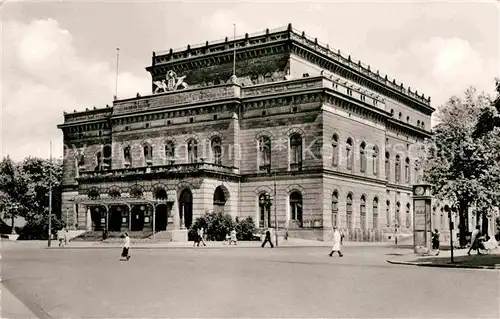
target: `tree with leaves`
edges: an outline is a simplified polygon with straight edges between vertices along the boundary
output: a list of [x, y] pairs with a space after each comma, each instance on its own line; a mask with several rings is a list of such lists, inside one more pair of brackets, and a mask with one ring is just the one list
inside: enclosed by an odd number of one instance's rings
[[61, 203], [59, 188], [62, 177], [62, 168], [61, 161], [57, 160], [51, 162], [44, 159], [29, 157], [19, 163], [15, 163], [11, 158], [5, 156], [0, 163], [0, 211], [3, 211], [3, 219], [9, 219], [13, 222], [15, 218], [19, 216], [24, 218], [29, 223], [33, 221], [47, 220], [49, 196], [49, 184], [53, 190], [52, 194], [53, 212], [55, 216], [60, 215], [60, 201]]
[[27, 203], [31, 202], [34, 194], [30, 182], [29, 176], [9, 157], [5, 157], [0, 163], [0, 209], [3, 213], [3, 219], [10, 219], [12, 224], [12, 233], [14, 233], [14, 221], [17, 216], [25, 216], [29, 210], [29, 206]]
[[421, 161], [424, 171], [424, 180], [432, 185], [434, 195], [439, 199], [449, 201], [456, 206], [459, 216], [459, 235], [461, 247], [466, 244], [466, 234], [468, 230], [468, 213], [471, 208], [478, 212], [483, 213], [498, 203], [499, 182], [500, 172], [499, 167], [500, 141], [499, 134], [495, 135], [496, 129], [484, 130], [482, 134], [477, 135], [478, 127], [482, 125], [481, 118], [485, 111], [490, 109], [493, 102], [485, 93], [478, 94], [476, 89], [472, 87], [465, 91], [465, 98], [453, 97], [444, 105], [438, 109], [439, 124], [434, 127], [432, 138], [426, 141], [426, 151]]

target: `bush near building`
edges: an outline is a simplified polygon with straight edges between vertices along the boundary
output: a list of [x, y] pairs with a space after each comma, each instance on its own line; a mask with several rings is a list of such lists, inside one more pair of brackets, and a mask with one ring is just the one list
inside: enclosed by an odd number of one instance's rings
[[238, 240], [251, 240], [252, 236], [255, 231], [255, 225], [251, 217], [241, 220], [240, 221], [237, 217], [235, 221], [229, 214], [210, 212], [202, 216], [197, 218], [196, 219], [189, 230], [188, 236], [189, 240], [194, 240], [198, 230], [203, 226], [207, 240], [216, 241], [221, 241], [225, 240], [226, 235], [230, 233], [232, 229], [236, 229]]

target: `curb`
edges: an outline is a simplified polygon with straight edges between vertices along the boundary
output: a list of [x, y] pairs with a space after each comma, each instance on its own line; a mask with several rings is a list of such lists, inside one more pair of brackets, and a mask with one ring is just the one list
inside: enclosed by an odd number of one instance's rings
[[405, 261], [387, 260], [388, 263], [392, 264], [407, 265], [425, 267], [446, 268], [452, 268], [473, 269], [487, 269], [491, 270], [500, 269], [500, 266], [486, 266], [476, 265], [478, 266], [472, 265], [450, 264], [434, 264], [430, 263]]
[[[258, 246], [206, 246], [202, 247], [182, 246], [132, 246], [131, 249], [134, 250], [143, 249], [141, 250], [168, 249], [204, 249], [241, 249], [252, 248], [250, 249], [259, 248], [271, 248], [268, 246], [264, 247]], [[91, 246], [53, 247], [45, 247], [42, 249], [57, 250], [63, 250], [86, 249], [120, 249], [122, 248], [121, 244], [120, 246], [95, 245], [97, 246]], [[324, 248], [329, 246], [277, 246], [273, 247], [278, 249], [285, 248]]]

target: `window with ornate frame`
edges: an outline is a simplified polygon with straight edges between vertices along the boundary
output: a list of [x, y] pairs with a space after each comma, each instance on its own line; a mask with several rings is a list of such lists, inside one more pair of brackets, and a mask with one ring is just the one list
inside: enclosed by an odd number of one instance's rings
[[132, 163], [131, 148], [130, 146], [125, 146], [123, 149], [124, 166], [126, 167], [130, 167]]
[[400, 182], [401, 178], [401, 169], [400, 156], [398, 155], [396, 155], [395, 162], [395, 180], [396, 182]]
[[385, 170], [386, 180], [390, 181], [390, 154], [391, 153], [387, 152], [385, 154]]
[[360, 225], [361, 229], [365, 230], [366, 228], [366, 199], [365, 195], [362, 195], [360, 199]]
[[339, 151], [338, 148], [338, 144], [339, 138], [337, 134], [333, 134], [332, 139], [332, 166], [334, 166], [334, 167], [338, 166], [339, 160], [338, 155]]
[[353, 168], [353, 149], [352, 151], [353, 145], [353, 140], [350, 138], [348, 138], [346, 142], [345, 149], [346, 147], [346, 158], [347, 162], [346, 167], [348, 170], [352, 170]]
[[194, 139], [190, 139], [187, 143], [187, 151], [188, 159], [187, 157], [188, 163], [196, 163], [198, 158], [198, 144], [196, 140]]
[[153, 161], [153, 148], [151, 144], [147, 143], [146, 142], [143, 146], [143, 151], [145, 163], [147, 165], [152, 165]]
[[410, 159], [407, 157], [405, 160], [405, 181], [406, 183], [410, 183]]
[[360, 172], [364, 173], [365, 172], [366, 172], [367, 161], [366, 156], [366, 143], [364, 142], [362, 142], [360, 146], [359, 152], [360, 162]]
[[222, 150], [221, 139], [218, 137], [214, 137], [211, 141], [211, 148], [213, 160], [214, 163], [218, 165], [222, 165]]
[[302, 170], [303, 157], [302, 146], [302, 138], [300, 134], [296, 133], [295, 133], [290, 136], [290, 138], [291, 160], [290, 165], [291, 170], [299, 171]]
[[258, 141], [259, 151], [259, 171], [262, 172], [270, 172], [271, 168], [271, 139], [267, 136], [261, 136]]
[[335, 190], [332, 195], [332, 225], [335, 226], [339, 226], [338, 218], [339, 216], [338, 211], [339, 213], [338, 200], [338, 191]]
[[353, 229], [353, 222], [352, 218], [353, 212], [352, 208], [353, 202], [353, 197], [351, 193], [350, 192], [347, 196], [346, 205], [346, 212], [347, 226], [348, 230], [352, 231]]
[[372, 223], [373, 221], [373, 226], [372, 226], [374, 230], [377, 230], [379, 226], [379, 220], [378, 203], [378, 199], [376, 196], [373, 200], [373, 218]]
[[379, 153], [378, 147], [375, 145], [372, 150], [372, 160], [373, 174], [376, 176], [378, 176], [379, 157], [378, 151]]
[[175, 145], [173, 141], [167, 141], [165, 144], [165, 157], [167, 161], [167, 162], [174, 161], [175, 159]]

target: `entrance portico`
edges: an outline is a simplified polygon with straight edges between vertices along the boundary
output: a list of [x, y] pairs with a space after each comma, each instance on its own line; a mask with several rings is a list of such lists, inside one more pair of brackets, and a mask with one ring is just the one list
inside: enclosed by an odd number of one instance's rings
[[90, 218], [86, 218], [92, 225], [85, 225], [95, 231], [102, 231], [102, 230], [119, 232], [128, 231], [140, 231], [151, 230], [154, 236], [155, 232], [167, 230], [168, 222], [174, 202], [167, 199], [151, 199], [129, 198], [119, 197], [121, 198], [104, 198], [90, 199], [85, 196], [85, 198], [75, 198], [74, 201], [80, 205], [85, 205], [87, 208], [87, 214], [90, 214]]

